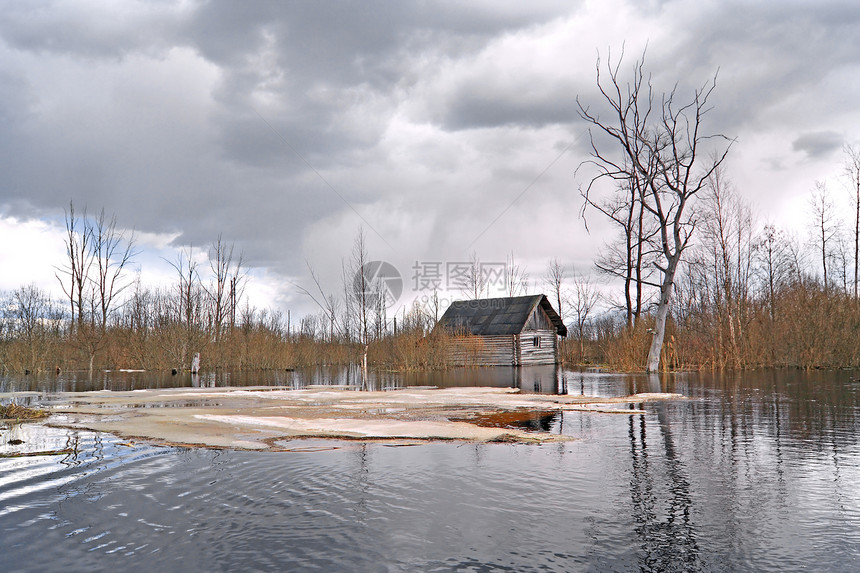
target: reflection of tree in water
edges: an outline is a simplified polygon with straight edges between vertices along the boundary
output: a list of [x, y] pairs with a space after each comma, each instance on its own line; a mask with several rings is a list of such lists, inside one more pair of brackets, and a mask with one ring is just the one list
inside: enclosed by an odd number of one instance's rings
[[646, 420], [644, 415], [637, 417], [630, 415], [629, 430], [632, 466], [631, 493], [633, 505], [633, 518], [636, 524], [635, 530], [641, 541], [642, 562], [641, 569], [645, 571], [695, 571], [702, 570], [696, 538], [696, 530], [691, 517], [692, 509], [691, 488], [682, 463], [677, 454], [672, 434], [668, 422], [664, 405], [658, 405], [658, 421], [665, 455], [666, 473], [665, 477], [669, 490], [665, 509], [660, 508], [659, 475], [654, 460], [650, 460], [646, 436]]
[[369, 505], [371, 485], [370, 470], [370, 464], [368, 448], [366, 443], [362, 443], [355, 451], [357, 460], [357, 466], [354, 478], [355, 482], [353, 490], [356, 494], [355, 511], [355, 518], [356, 522], [363, 524], [370, 511]]

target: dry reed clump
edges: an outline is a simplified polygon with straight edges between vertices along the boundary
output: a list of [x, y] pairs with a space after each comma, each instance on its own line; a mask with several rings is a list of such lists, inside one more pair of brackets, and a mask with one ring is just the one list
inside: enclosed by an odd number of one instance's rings
[[42, 410], [27, 407], [14, 404], [4, 406], [0, 405], [0, 419], [13, 420], [34, 420], [43, 418], [47, 416], [46, 412]]
[[642, 324], [632, 329], [624, 330], [614, 338], [601, 341], [599, 348], [600, 361], [620, 370], [631, 371], [644, 369], [651, 337], [647, 324]]
[[369, 344], [368, 362], [373, 366], [391, 370], [408, 371], [446, 369], [449, 365], [449, 351], [454, 338], [443, 331], [434, 331], [428, 334], [419, 329], [410, 329], [396, 335], [373, 341]]

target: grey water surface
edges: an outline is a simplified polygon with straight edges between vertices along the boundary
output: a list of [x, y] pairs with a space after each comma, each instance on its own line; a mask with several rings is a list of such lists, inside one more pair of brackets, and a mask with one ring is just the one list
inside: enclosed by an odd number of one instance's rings
[[[605, 414], [570, 412], [542, 418], [540, 428], [576, 437], [577, 441], [545, 445], [434, 443], [409, 446], [299, 440], [289, 452], [268, 453], [161, 447], [125, 442], [108, 434], [54, 429], [37, 422], [0, 430], [0, 451], [70, 449], [63, 455], [0, 459], [0, 571], [13, 571], [657, 571], [860, 571], [860, 459], [858, 415], [860, 384], [851, 372], [766, 371], [737, 374], [678, 374], [661, 377], [531, 369], [484, 369], [409, 376], [378, 374], [374, 386], [515, 385], [526, 391], [612, 396], [651, 391], [679, 392], [689, 400], [640, 404], [646, 414]], [[94, 380], [0, 379], [0, 392], [31, 392], [31, 401], [49, 400], [53, 392], [89, 385], [121, 389], [195, 382], [117, 372]], [[230, 382], [298, 387], [311, 383], [349, 383], [349, 374], [334, 371], [231, 378]], [[221, 379], [204, 377], [197, 385], [228, 385]]]

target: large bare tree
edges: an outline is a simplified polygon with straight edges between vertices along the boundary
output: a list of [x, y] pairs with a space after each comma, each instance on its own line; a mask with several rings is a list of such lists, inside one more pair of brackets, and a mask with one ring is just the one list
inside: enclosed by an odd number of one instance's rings
[[694, 91], [688, 100], [680, 100], [675, 87], [655, 100], [650, 77], [644, 69], [644, 56], [634, 64], [632, 78], [625, 82], [619, 77], [623, 56], [614, 64], [609, 60], [604, 69], [599, 57], [596, 65], [598, 90], [610, 111], [609, 116], [602, 116], [577, 98], [580, 117], [590, 125], [591, 158], [587, 163], [596, 168], [596, 173], [583, 190], [588, 202], [601, 181], [610, 180], [618, 184], [632, 184], [638, 191], [644, 214], [656, 228], [660, 260], [654, 264], [662, 275], [653, 335], [646, 366], [649, 373], [658, 370], [665, 332], [665, 326], [679, 263], [693, 233], [696, 221], [690, 203], [727, 156], [731, 142], [723, 135], [706, 135], [702, 130], [704, 118], [710, 109], [709, 100], [716, 86], [716, 75]]

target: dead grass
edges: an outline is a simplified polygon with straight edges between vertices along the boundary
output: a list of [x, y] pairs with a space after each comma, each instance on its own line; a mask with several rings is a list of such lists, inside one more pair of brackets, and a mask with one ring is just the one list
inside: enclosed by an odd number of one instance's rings
[[0, 419], [15, 420], [19, 421], [28, 420], [35, 420], [44, 418], [48, 415], [45, 411], [14, 404], [4, 406], [0, 405]]

